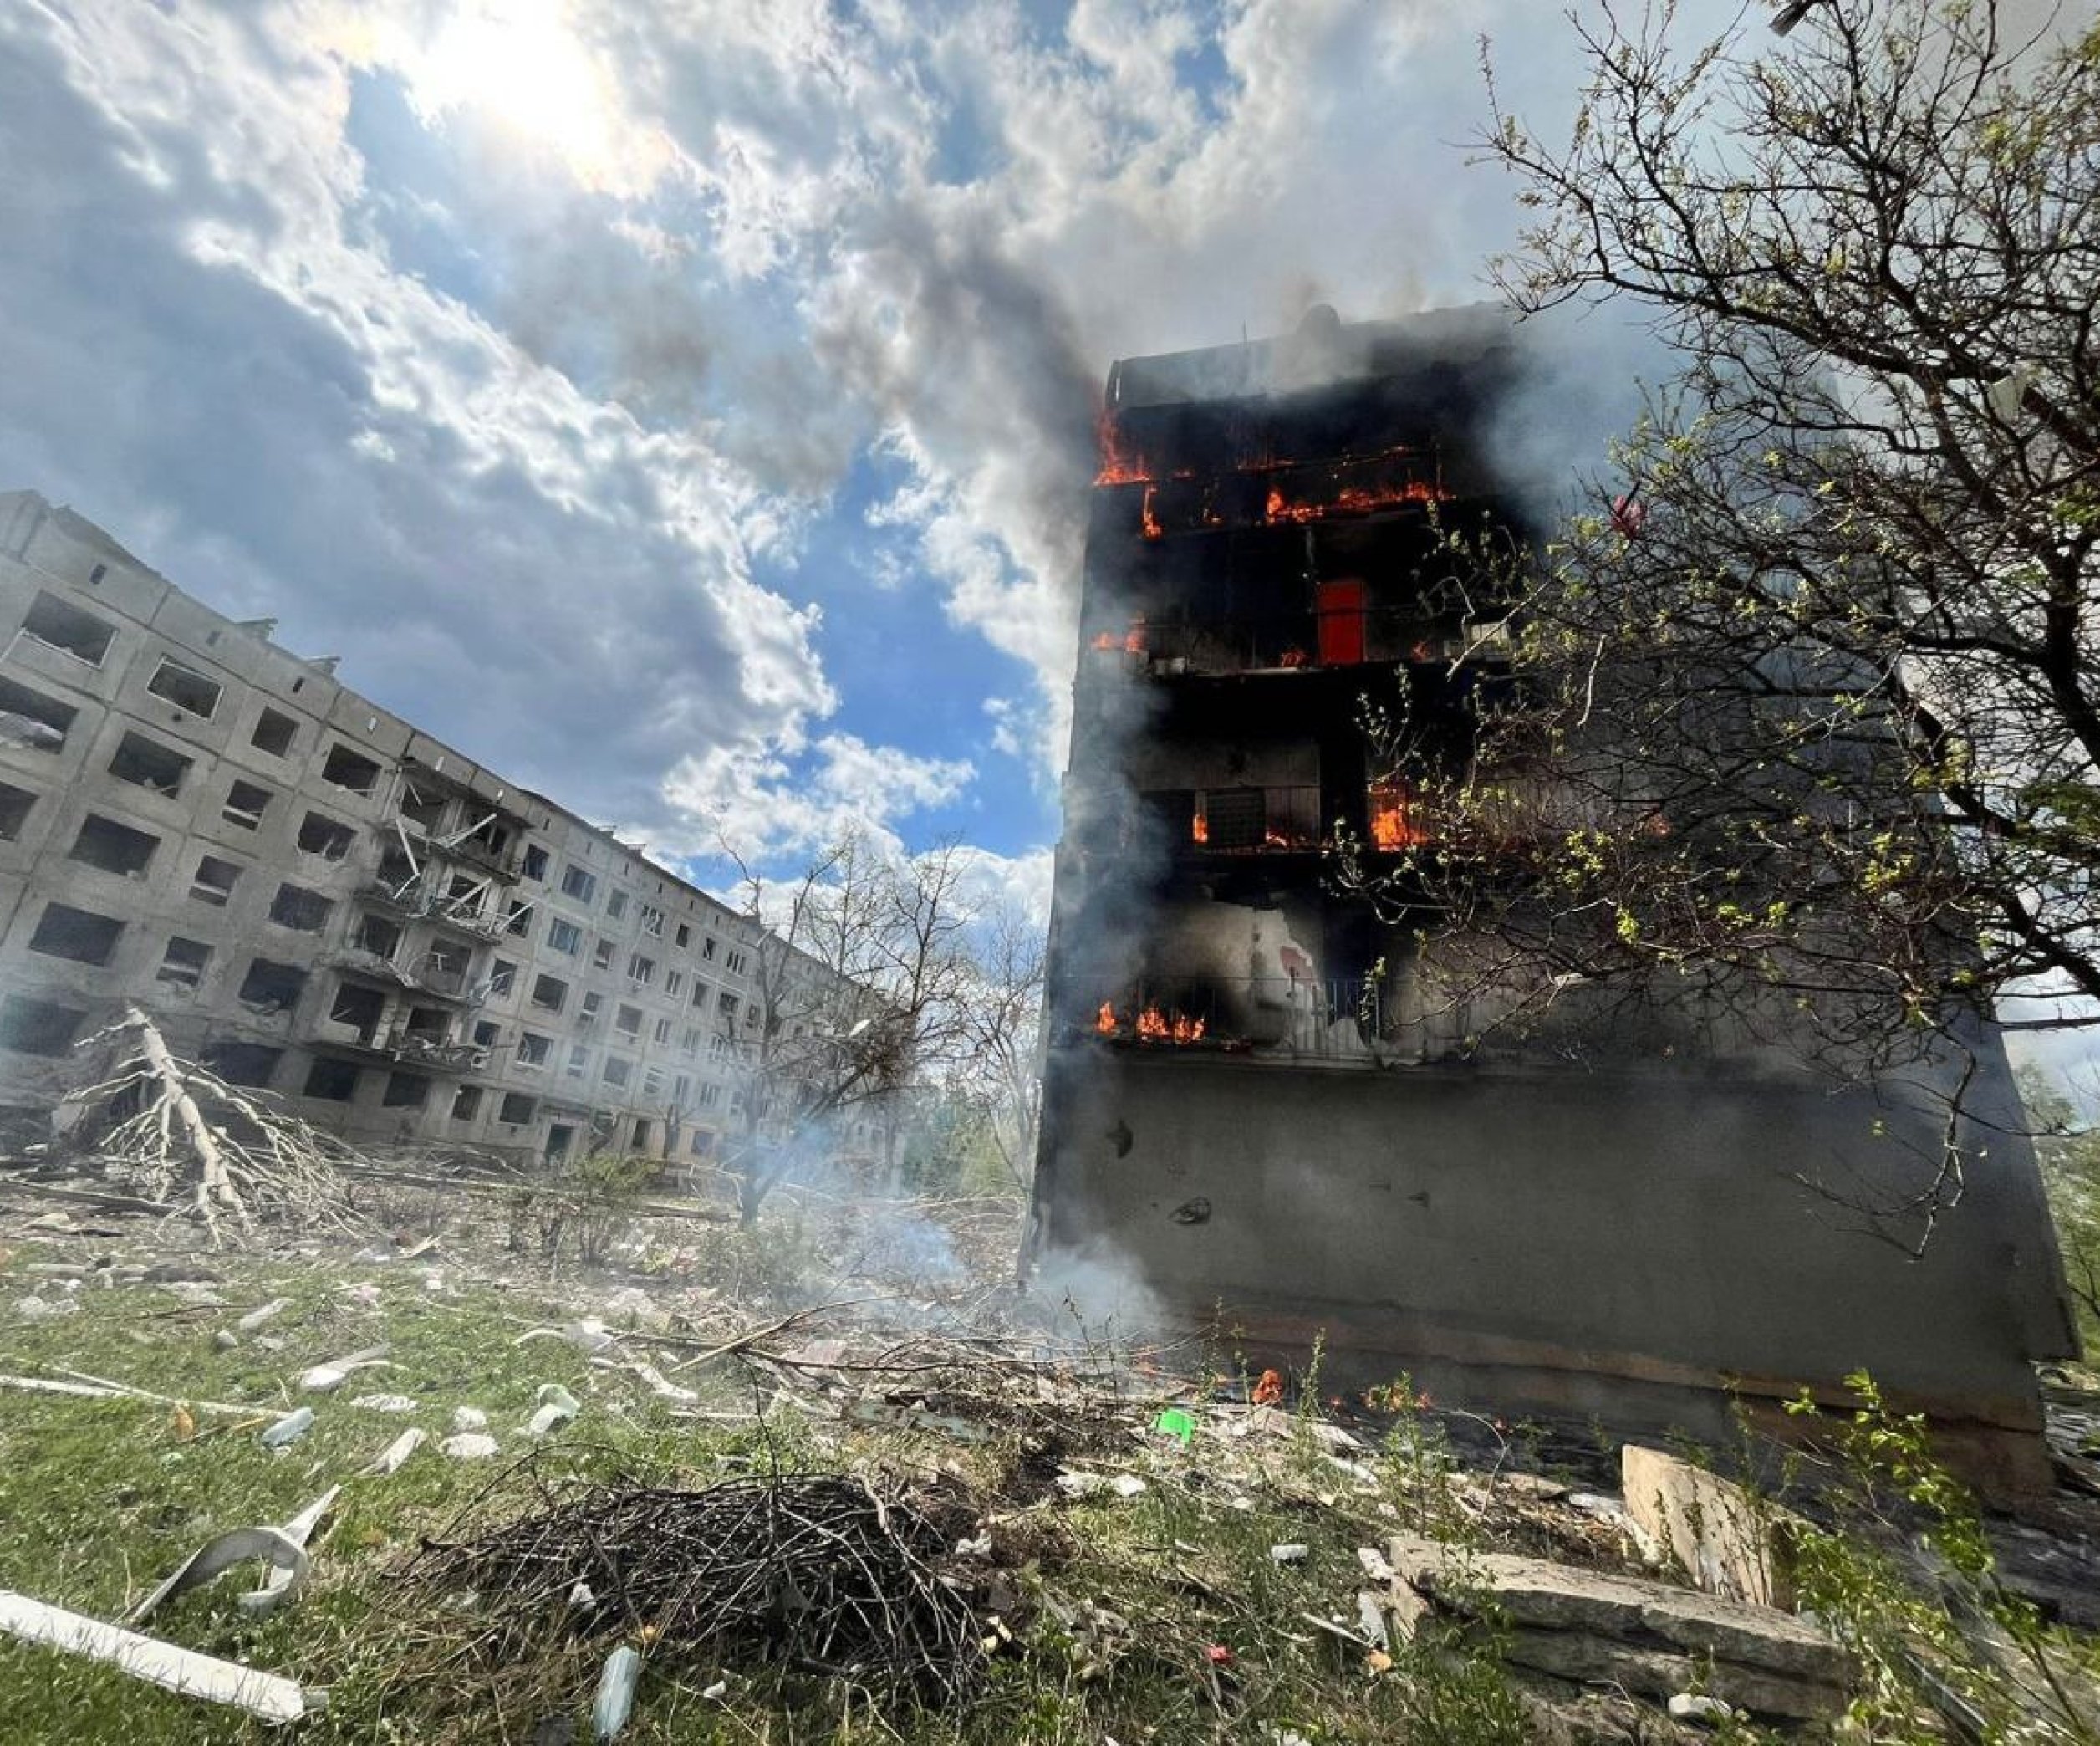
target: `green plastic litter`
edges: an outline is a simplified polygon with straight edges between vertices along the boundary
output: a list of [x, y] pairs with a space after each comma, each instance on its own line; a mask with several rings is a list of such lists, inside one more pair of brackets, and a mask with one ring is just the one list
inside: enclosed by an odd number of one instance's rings
[[1195, 1430], [1195, 1422], [1190, 1414], [1180, 1409], [1168, 1409], [1161, 1412], [1155, 1420], [1153, 1428], [1155, 1432], [1177, 1437], [1185, 1448], [1192, 1443]]

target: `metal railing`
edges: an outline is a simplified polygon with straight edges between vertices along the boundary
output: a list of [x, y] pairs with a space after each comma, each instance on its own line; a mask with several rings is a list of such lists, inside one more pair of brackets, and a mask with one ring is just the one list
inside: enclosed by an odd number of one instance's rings
[[1112, 669], [1155, 678], [1263, 671], [1316, 671], [1329, 666], [1409, 662], [1427, 666], [1460, 661], [1491, 666], [1508, 660], [1508, 635], [1497, 625], [1463, 625], [1425, 614], [1419, 608], [1338, 608], [1323, 611], [1309, 605], [1302, 611], [1268, 615], [1169, 620], [1139, 616], [1090, 631], [1086, 641], [1095, 661]]
[[1226, 978], [1155, 976], [1123, 987], [1077, 1024], [1105, 1042], [1148, 1047], [1179, 1047], [1270, 1057], [1338, 1060], [1371, 1059], [1372, 1040], [1384, 1034], [1387, 1014], [1382, 984], [1376, 978], [1282, 976]]

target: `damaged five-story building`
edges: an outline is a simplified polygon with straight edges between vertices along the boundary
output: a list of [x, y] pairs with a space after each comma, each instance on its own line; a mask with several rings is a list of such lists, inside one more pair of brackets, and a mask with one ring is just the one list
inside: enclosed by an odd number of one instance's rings
[[2071, 1349], [2052, 1229], [1998, 1039], [1985, 1034], [1964, 1108], [1975, 1160], [1962, 1205], [1916, 1255], [1862, 1229], [1807, 1179], [1819, 1172], [1871, 1177], [1906, 1131], [1930, 1147], [1945, 1109], [1893, 1102], [1871, 1086], [1840, 1088], [1693, 1021], [1613, 1031], [1571, 1001], [1561, 1034], [1482, 1040], [1481, 1015], [1417, 975], [1420, 929], [1333, 875], [1334, 843], [1353, 838], [1374, 872], [1421, 841], [1405, 786], [1380, 772], [1364, 709], [1394, 708], [1459, 753], [1485, 693], [1511, 681], [1496, 602], [1452, 581], [1444, 528], [1491, 523], [1526, 538], [1496, 450], [1523, 370], [1517, 330], [1492, 310], [1346, 326], [1322, 309], [1285, 339], [1118, 362], [1110, 374], [1087, 543], [1079, 666], [1049, 961], [1047, 1062], [1032, 1244], [1041, 1269], [1132, 1284], [1168, 1315], [1220, 1327], [1254, 1363], [1326, 1342], [1328, 1375], [1385, 1381], [1404, 1371], [1438, 1397], [1493, 1412], [1725, 1437], [1732, 1399], [1766, 1418], [1803, 1385], [1834, 1399], [1856, 1369], [1934, 1418], [1967, 1469], [2004, 1491], [2046, 1474], [2032, 1362]]

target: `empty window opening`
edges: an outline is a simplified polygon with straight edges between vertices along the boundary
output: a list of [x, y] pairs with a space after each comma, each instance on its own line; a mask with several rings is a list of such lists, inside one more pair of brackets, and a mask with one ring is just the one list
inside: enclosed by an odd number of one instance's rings
[[270, 791], [257, 784], [237, 779], [231, 784], [222, 815], [227, 821], [249, 830], [257, 829], [273, 795]]
[[546, 1064], [552, 1046], [552, 1039], [543, 1034], [525, 1032], [521, 1034], [517, 1051], [517, 1064], [522, 1068], [538, 1069]]
[[266, 707], [260, 712], [251, 736], [251, 744], [270, 756], [283, 758], [288, 754], [294, 743], [297, 727], [293, 718]]
[[307, 981], [307, 973], [297, 967], [257, 957], [252, 962], [237, 995], [242, 1003], [270, 1016], [288, 1011], [297, 1004]]
[[89, 814], [84, 820], [68, 858], [128, 879], [142, 876], [149, 867], [161, 838], [98, 814]]
[[18, 839], [37, 797], [33, 793], [0, 782], [0, 840], [12, 841]]
[[579, 1021], [584, 1022], [594, 1021], [601, 1010], [603, 1000], [602, 993], [594, 991], [586, 993], [582, 998], [579, 1008]]
[[136, 733], [126, 733], [109, 765], [110, 773], [119, 779], [169, 796], [177, 795], [192, 761]]
[[549, 862], [548, 850], [538, 845], [528, 845], [524, 853], [522, 863], [523, 876], [536, 881], [544, 880]]
[[519, 967], [516, 963], [499, 958], [494, 961], [490, 979], [491, 993], [499, 995], [507, 995], [514, 990]]
[[704, 940], [701, 955], [704, 961], [711, 961], [716, 958], [717, 952], [717, 941], [713, 936], [708, 936]]
[[405, 1034], [436, 1044], [443, 1044], [448, 1039], [451, 1022], [444, 1009], [427, 1007], [411, 1007], [403, 1025]]
[[614, 1028], [622, 1034], [629, 1036], [639, 1036], [644, 1016], [641, 1009], [632, 1005], [622, 1004], [617, 1008], [614, 1021]]
[[222, 1041], [208, 1044], [202, 1053], [202, 1065], [227, 1084], [247, 1088], [268, 1088], [272, 1085], [284, 1050], [270, 1045], [235, 1041]]
[[332, 862], [344, 860], [354, 842], [355, 833], [350, 826], [315, 812], [306, 813], [298, 832], [297, 841], [299, 850]]
[[346, 745], [339, 743], [332, 747], [321, 772], [323, 779], [335, 785], [359, 794], [370, 794], [377, 785], [381, 767], [375, 761]]
[[633, 1124], [633, 1150], [639, 1153], [646, 1153], [651, 1145], [652, 1122], [648, 1118], [637, 1118]]
[[334, 906], [325, 895], [288, 882], [280, 885], [269, 909], [269, 919], [275, 924], [300, 932], [319, 932], [325, 926]]
[[548, 1129], [544, 1155], [550, 1162], [565, 1159], [572, 1147], [575, 1136], [573, 1126], [553, 1125]]
[[615, 889], [609, 896], [605, 910], [609, 919], [619, 920], [625, 915], [629, 902], [629, 895], [625, 891]]
[[384, 1089], [381, 1101], [384, 1107], [421, 1108], [426, 1105], [431, 1081], [425, 1075], [397, 1070], [390, 1075]]
[[499, 1041], [500, 1028], [494, 1021], [477, 1021], [473, 1026], [472, 1037], [475, 1046], [482, 1048], [492, 1048]]
[[675, 937], [676, 945], [681, 947], [689, 947], [691, 937], [691, 929], [687, 924], [680, 923], [676, 926]]
[[683, 993], [685, 975], [683, 972], [673, 969], [666, 972], [664, 990], [666, 998], [675, 999]]
[[211, 956], [212, 948], [208, 944], [174, 936], [167, 941], [162, 962], [155, 973], [155, 982], [181, 989], [194, 990], [199, 986]]
[[461, 1085], [456, 1090], [450, 1114], [451, 1121], [471, 1121], [477, 1116], [482, 1096], [482, 1087], [472, 1085]]
[[691, 1003], [693, 1007], [703, 1008], [708, 1004], [713, 986], [696, 979], [691, 991]]
[[305, 1080], [304, 1093], [308, 1097], [337, 1102], [349, 1102], [354, 1095], [362, 1072], [354, 1064], [319, 1056], [312, 1061]]
[[386, 997], [381, 990], [346, 982], [337, 984], [329, 1015], [331, 1022], [349, 1027], [361, 1043], [370, 1044], [376, 1034], [383, 1016]]
[[39, 591], [24, 621], [24, 631], [33, 638], [93, 666], [100, 666], [115, 633], [114, 626], [48, 591]]
[[18, 1053], [44, 1056], [64, 1056], [69, 1053], [76, 1034], [87, 1017], [84, 1011], [25, 996], [12, 995], [0, 1000], [0, 1048]]
[[163, 657], [147, 687], [148, 692], [171, 703], [188, 713], [208, 720], [214, 715], [222, 695], [222, 687], [210, 678], [170, 658]]
[[563, 1008], [569, 985], [560, 979], [548, 974], [541, 974], [535, 980], [531, 996], [531, 1005], [557, 1013]]
[[64, 746], [69, 731], [78, 713], [75, 708], [14, 682], [0, 677], [0, 743], [26, 749], [55, 753]]
[[54, 902], [47, 905], [29, 942], [30, 951], [95, 966], [106, 965], [125, 925], [120, 920]]
[[236, 865], [208, 855], [201, 857], [190, 893], [192, 898], [213, 906], [223, 907], [227, 905], [242, 870]]
[[404, 785], [399, 802], [399, 809], [404, 819], [426, 835], [435, 836], [442, 834], [448, 802], [442, 794], [426, 795], [411, 783]]
[[361, 915], [353, 942], [357, 949], [390, 960], [400, 942], [401, 931], [400, 925], [390, 918], [369, 911]]
[[617, 1088], [624, 1088], [629, 1085], [632, 1073], [632, 1063], [626, 1059], [609, 1054], [601, 1067], [601, 1078], [603, 1081]]
[[506, 1094], [499, 1108], [498, 1121], [507, 1126], [522, 1126], [532, 1122], [536, 1109], [536, 1099], [528, 1094], [512, 1092]]
[[595, 944], [593, 960], [594, 967], [599, 968], [610, 968], [616, 951], [614, 942], [608, 939], [599, 938]]
[[516, 937], [525, 937], [529, 936], [532, 913], [533, 906], [529, 901], [513, 900], [509, 904], [507, 932]]

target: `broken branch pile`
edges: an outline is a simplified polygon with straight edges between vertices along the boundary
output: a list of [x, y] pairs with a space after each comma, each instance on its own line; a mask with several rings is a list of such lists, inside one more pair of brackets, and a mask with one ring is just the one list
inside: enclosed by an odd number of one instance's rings
[[857, 1477], [808, 1475], [732, 1480], [701, 1491], [591, 1487], [539, 1514], [519, 1518], [466, 1542], [431, 1545], [410, 1575], [441, 1592], [464, 1586], [487, 1600], [502, 1618], [476, 1646], [499, 1658], [533, 1652], [534, 1633], [553, 1624], [574, 1636], [639, 1635], [659, 1655], [777, 1661], [799, 1670], [844, 1678], [887, 1697], [946, 1707], [966, 1697], [982, 1665], [971, 1609], [935, 1567], [950, 1549], [945, 1532], [905, 1495], [882, 1493]]

